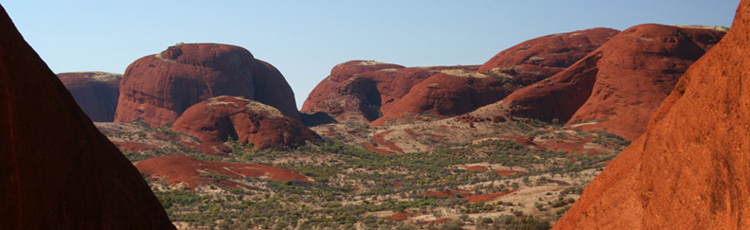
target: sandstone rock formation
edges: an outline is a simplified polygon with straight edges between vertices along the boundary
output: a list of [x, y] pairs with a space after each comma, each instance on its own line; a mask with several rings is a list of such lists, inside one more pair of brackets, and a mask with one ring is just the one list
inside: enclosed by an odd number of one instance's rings
[[171, 185], [177, 185], [184, 182], [188, 188], [193, 189], [201, 185], [213, 183], [214, 178], [208, 178], [207, 175], [221, 175], [226, 177], [217, 178], [223, 185], [231, 188], [246, 185], [234, 181], [243, 179], [246, 177], [262, 177], [266, 179], [284, 181], [297, 181], [309, 183], [315, 183], [312, 179], [297, 172], [287, 169], [264, 165], [240, 163], [205, 161], [185, 156], [171, 155], [151, 158], [139, 162], [135, 165], [139, 171], [147, 175], [153, 179], [164, 179]]
[[399, 102], [395, 104], [378, 119], [372, 122], [371, 125], [383, 125], [390, 121], [399, 121], [420, 120], [432, 117], [440, 118], [459, 115], [472, 111], [482, 106], [498, 101], [517, 89], [505, 79], [492, 77], [471, 71], [446, 71], [434, 75], [414, 86]]
[[0, 6], [0, 28], [3, 32], [0, 42], [0, 111], [0, 192], [0, 221], [3, 229], [174, 229], [163, 208], [139, 173], [111, 142], [95, 128], [57, 77], [23, 39], [3, 8]]
[[563, 70], [571, 65], [602, 45], [620, 32], [617, 30], [606, 28], [593, 28], [591, 29], [549, 35], [529, 40], [502, 51], [481, 66], [477, 71], [484, 72], [494, 71], [511, 75], [516, 84], [523, 85], [528, 85], [551, 76]]
[[630, 28], [619, 34], [575, 64], [554, 76], [518, 90], [506, 98], [500, 103], [513, 110], [513, 115], [535, 118], [548, 121], [556, 118], [571, 125], [587, 122], [590, 124], [575, 126], [580, 129], [602, 129], [608, 132], [617, 134], [631, 141], [645, 132], [647, 122], [658, 106], [669, 93], [689, 66], [720, 40], [725, 32], [708, 29], [646, 24]]
[[580, 198], [557, 224], [557, 229], [750, 229], [750, 153], [750, 147], [747, 143], [750, 132], [750, 82], [745, 76], [750, 75], [750, 58], [747, 54], [750, 50], [750, 0], [742, 0], [733, 24], [729, 32], [718, 45], [690, 67], [669, 96], [657, 110], [648, 127], [648, 131], [611, 162], [607, 168], [589, 184]]
[[77, 72], [73, 73], [61, 73], [57, 74], [58, 77], [73, 96], [80, 107], [93, 122], [110, 122], [114, 121], [114, 116], [117, 106], [119, 95], [119, 86], [121, 78], [120, 74], [100, 72]]
[[[340, 64], [333, 68], [331, 75], [318, 84], [304, 103], [301, 113], [316, 114], [319, 119], [323, 119], [321, 112], [340, 122], [349, 121], [382, 125], [389, 121], [406, 121], [458, 115], [500, 99], [516, 89], [553, 75], [574, 63], [618, 33], [616, 29], [596, 28], [582, 31], [545, 36], [525, 42], [503, 51], [482, 66], [447, 66], [406, 68], [399, 65], [369, 61], [351, 61]], [[434, 84], [442, 84], [439, 90], [434, 90]], [[449, 96], [454, 98], [439, 99], [435, 97]], [[427, 83], [423, 83], [427, 78], [433, 78]], [[483, 80], [476, 80], [479, 75]], [[490, 75], [494, 78], [484, 78]], [[453, 90], [449, 87], [459, 87]], [[455, 98], [466, 96], [469, 98]]]
[[[379, 117], [381, 107], [386, 106], [404, 95], [414, 83], [429, 77], [429, 73], [421, 69], [411, 69], [404, 72], [405, 67], [399, 65], [379, 62], [354, 60], [336, 65], [331, 71], [331, 74], [314, 88], [302, 106], [301, 112], [308, 114], [322, 113], [327, 114], [337, 121], [342, 122], [349, 120], [367, 123]], [[379, 88], [385, 91], [393, 92], [389, 96], [388, 92], [380, 93]], [[391, 83], [396, 79], [407, 82]], [[382, 101], [382, 97], [389, 98]]]
[[305, 126], [299, 121], [286, 116], [276, 108], [251, 100], [230, 96], [219, 96], [204, 101], [190, 107], [174, 122], [173, 130], [187, 133], [197, 137], [201, 140], [203, 152], [207, 154], [221, 155], [232, 151], [229, 147], [222, 144], [230, 137], [244, 145], [251, 143], [254, 148], [263, 149], [273, 147], [285, 147], [305, 144], [306, 140], [319, 138], [319, 136]]
[[224, 95], [239, 96], [259, 101], [277, 108], [294, 119], [300, 119], [292, 90], [280, 72], [268, 63], [256, 60], [250, 52], [243, 48], [237, 46], [217, 44], [180, 44], [170, 47], [161, 53], [140, 58], [129, 66], [121, 79], [119, 103], [115, 117], [115, 122], [127, 122], [135, 120], [141, 120], [153, 126], [162, 126], [174, 121], [189, 107], [211, 97]]
[[[325, 113], [340, 122], [348, 121], [363, 123], [369, 123], [379, 118], [396, 107], [407, 107], [403, 105], [399, 105], [402, 99], [412, 92], [413, 87], [436, 74], [449, 74], [465, 76], [473, 75], [485, 77], [485, 75], [474, 73], [478, 66], [447, 66], [425, 67], [405, 67], [397, 65], [370, 61], [350, 61], [338, 65], [333, 68], [330, 76], [318, 84], [304, 103], [301, 112], [308, 114]], [[417, 113], [430, 113], [421, 110]], [[410, 100], [420, 100], [416, 98]]]

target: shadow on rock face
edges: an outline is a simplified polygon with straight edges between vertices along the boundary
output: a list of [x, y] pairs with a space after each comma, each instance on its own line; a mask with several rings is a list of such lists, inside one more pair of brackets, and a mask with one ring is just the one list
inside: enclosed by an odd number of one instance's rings
[[304, 125], [310, 127], [334, 123], [338, 122], [332, 117], [328, 114], [323, 112], [317, 112], [313, 114], [301, 113], [300, 114], [301, 118]]

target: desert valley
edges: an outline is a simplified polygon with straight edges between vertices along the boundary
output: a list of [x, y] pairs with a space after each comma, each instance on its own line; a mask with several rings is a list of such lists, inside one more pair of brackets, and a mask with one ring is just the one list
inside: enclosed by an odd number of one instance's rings
[[330, 69], [298, 109], [294, 92], [281, 70], [241, 46], [216, 43], [178, 43], [134, 60], [122, 74], [94, 71], [55, 74], [23, 38], [3, 8], [0, 19], [0, 85], [0, 169], [2, 229], [749, 229], [750, 215], [743, 213], [750, 205], [750, 91], [750, 80], [742, 78], [750, 69], [750, 0], [740, 1], [732, 27], [640, 24], [621, 31], [608, 28], [584, 28], [530, 39], [501, 51], [477, 65], [431, 66], [406, 66], [374, 60], [346, 60]]

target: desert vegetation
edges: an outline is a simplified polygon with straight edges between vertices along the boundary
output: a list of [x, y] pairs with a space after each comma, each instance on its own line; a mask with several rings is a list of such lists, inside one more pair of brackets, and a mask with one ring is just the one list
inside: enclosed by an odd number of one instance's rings
[[[344, 135], [330, 136], [294, 149], [258, 149], [250, 144], [244, 145], [235, 139], [230, 139], [225, 145], [233, 150], [229, 157], [208, 156], [175, 140], [194, 139], [188, 135], [171, 131], [169, 127], [151, 128], [141, 123], [129, 123], [126, 129], [107, 128], [102, 130], [112, 139], [147, 143], [163, 141], [173, 144], [167, 149], [154, 149], [124, 153], [134, 162], [168, 154], [186, 155], [200, 160], [268, 165], [292, 170], [311, 178], [315, 183], [271, 180], [254, 177], [237, 177], [206, 172], [199, 176], [208, 179], [209, 183], [192, 188], [183, 184], [169, 184], [166, 177], [144, 175], [172, 220], [181, 228], [238, 229], [470, 229], [547, 229], [562, 215], [579, 196], [583, 188], [616, 154], [593, 155], [589, 154], [572, 155], [562, 151], [544, 150], [509, 139], [497, 138], [482, 138], [478, 141], [456, 141], [442, 142], [430, 137], [417, 140], [435, 146], [428, 151], [400, 153], [387, 155], [368, 150], [359, 144], [359, 138], [371, 138], [378, 129], [358, 127], [360, 131]], [[564, 139], [568, 136], [595, 136], [590, 140], [617, 152], [629, 143], [614, 135], [601, 132], [563, 131], [561, 125], [532, 120], [527, 122], [508, 122], [496, 126], [508, 125], [522, 133], [543, 140]], [[336, 124], [324, 130], [339, 131], [347, 126]], [[380, 145], [371, 139], [368, 143]]]

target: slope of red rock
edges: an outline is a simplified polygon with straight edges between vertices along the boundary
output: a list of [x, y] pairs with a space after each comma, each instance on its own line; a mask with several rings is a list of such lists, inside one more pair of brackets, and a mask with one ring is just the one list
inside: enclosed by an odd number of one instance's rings
[[627, 29], [575, 64], [554, 76], [516, 91], [501, 102], [516, 115], [550, 121], [555, 118], [561, 121], [568, 121], [569, 125], [586, 122], [594, 123], [575, 127], [579, 129], [602, 129], [608, 132], [617, 134], [629, 140], [635, 139], [645, 131], [647, 122], [657, 107], [673, 88], [677, 81], [692, 63], [699, 58], [723, 37], [724, 32], [711, 29], [692, 28], [649, 24], [644, 24]]
[[119, 104], [115, 116], [115, 122], [127, 122], [135, 120], [141, 120], [153, 126], [162, 126], [174, 121], [189, 107], [211, 97], [224, 95], [239, 96], [260, 101], [277, 108], [292, 118], [300, 119], [294, 99], [293, 91], [279, 71], [269, 64], [255, 59], [251, 53], [245, 49], [237, 46], [218, 44], [179, 44], [171, 47], [159, 54], [146, 56], [135, 61], [127, 69], [121, 80]]
[[57, 74], [58, 77], [66, 87], [81, 108], [92, 121], [97, 122], [110, 122], [114, 121], [114, 116], [117, 106], [119, 95], [119, 87], [121, 75], [117, 74], [100, 72], [76, 72], [74, 73], [61, 73]]
[[605, 43], [611, 38], [618, 34], [618, 30], [606, 28], [595, 28], [591, 29], [556, 34], [544, 36], [530, 40], [524, 42], [502, 51], [481, 66], [477, 71], [481, 72], [496, 71], [511, 75], [520, 85], [527, 85], [549, 77], [565, 69]]
[[235, 187], [243, 185], [241, 182], [236, 182], [231, 180], [240, 180], [250, 177], [284, 181], [297, 181], [309, 183], [316, 183], [311, 179], [297, 172], [287, 169], [270, 166], [245, 163], [217, 162], [211, 161], [205, 161], [185, 156], [170, 155], [147, 159], [139, 162], [135, 165], [141, 173], [148, 175], [151, 179], [160, 180], [164, 179], [171, 185], [176, 185], [180, 183], [186, 183], [189, 188], [193, 189], [198, 186], [206, 184], [214, 183], [226, 185], [230, 187]]
[[750, 75], [750, 58], [747, 54], [750, 50], [750, 0], [743, 0], [740, 4], [732, 27], [723, 40], [692, 66], [684, 75], [668, 98], [664, 101], [650, 121], [648, 131], [611, 162], [607, 168], [589, 184], [580, 198], [557, 224], [557, 229], [750, 229], [750, 146], [747, 138], [750, 134], [750, 81], [744, 77]]
[[293, 90], [279, 70], [269, 63], [258, 59], [256, 59], [256, 64], [253, 75], [254, 91], [254, 97], [251, 99], [276, 108], [282, 112], [287, 116], [299, 121], [301, 120]]
[[74, 99], [57, 77], [20, 35], [4, 9], [0, 6], [0, 28], [3, 32], [0, 42], [0, 141], [0, 207], [0, 221], [3, 229], [175, 229], [163, 208], [139, 173], [111, 142], [95, 128], [92, 122], [76, 104]]
[[305, 144], [306, 140], [319, 138], [319, 136], [303, 125], [300, 121], [290, 118], [275, 108], [255, 101], [231, 96], [218, 96], [204, 101], [190, 107], [174, 122], [173, 130], [188, 133], [200, 139], [204, 154], [222, 155], [232, 150], [223, 144], [230, 136], [244, 145], [251, 143], [254, 148], [263, 149], [273, 147], [285, 147]]

